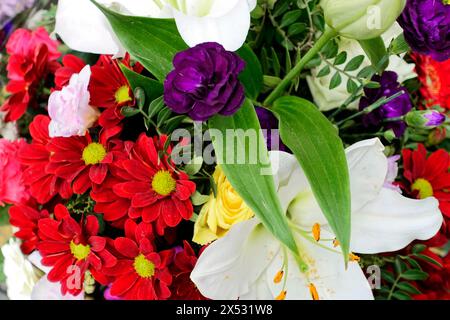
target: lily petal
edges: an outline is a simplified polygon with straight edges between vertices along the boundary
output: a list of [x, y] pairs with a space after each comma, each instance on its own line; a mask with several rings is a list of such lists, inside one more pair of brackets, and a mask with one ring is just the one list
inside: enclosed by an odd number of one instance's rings
[[216, 241], [207, 247], [200, 257], [191, 275], [192, 280], [203, 295], [208, 298], [217, 300], [224, 299], [235, 300], [249, 291], [250, 287], [263, 272], [276, 254], [280, 247], [279, 242], [274, 239], [256, 218], [237, 224], [228, 232], [226, 236]]
[[439, 230], [443, 222], [443, 217], [439, 209], [439, 202], [434, 198], [428, 198], [421, 200], [410, 199], [403, 196], [396, 191], [387, 188], [383, 188], [379, 196], [362, 208], [352, 214], [352, 236], [351, 249], [355, 252], [367, 254], [396, 251], [403, 248], [415, 239], [426, 240], [434, 236]]
[[214, 17], [207, 16], [201, 17], [186, 14], [177, 10], [173, 12], [178, 29], [184, 41], [191, 47], [207, 42], [216, 42], [222, 45], [226, 50], [235, 51], [239, 49], [245, 42], [250, 26], [250, 9], [247, 1], [237, 1], [236, 6], [231, 10], [222, 16]]

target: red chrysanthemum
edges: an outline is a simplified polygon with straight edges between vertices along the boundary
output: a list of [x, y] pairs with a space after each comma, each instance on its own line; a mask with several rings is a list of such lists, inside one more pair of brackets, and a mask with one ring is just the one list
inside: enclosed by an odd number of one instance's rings
[[[151, 138], [142, 133], [131, 150], [129, 159], [119, 161], [115, 164], [112, 174], [123, 182], [113, 184], [112, 189], [115, 196], [129, 200], [128, 216], [132, 219], [142, 218], [145, 223], [155, 222], [157, 233], [163, 235], [165, 227], [176, 227], [182, 219], [189, 220], [193, 213], [193, 207], [190, 198], [195, 191], [196, 187], [195, 183], [191, 181], [186, 173], [175, 171], [173, 162], [167, 158], [171, 151], [170, 146], [166, 151], [164, 147], [167, 140], [166, 136]], [[93, 197], [99, 201], [111, 195], [111, 190], [107, 191], [102, 197], [101, 190]], [[117, 218], [126, 215], [122, 208], [118, 209], [110, 208]]]
[[80, 58], [72, 54], [68, 54], [63, 57], [62, 62], [63, 66], [55, 72], [55, 80], [56, 90], [61, 90], [64, 86], [68, 85], [71, 77], [74, 74], [80, 73], [83, 68], [85, 67], [86, 63]]
[[[119, 66], [119, 61], [114, 59], [110, 56], [102, 55], [99, 59], [96, 65], [91, 68], [92, 74], [89, 89], [91, 96], [91, 105], [105, 109], [100, 117], [99, 122], [103, 127], [110, 127], [118, 124], [124, 117], [121, 113], [122, 107], [134, 105], [134, 96], [131, 87]], [[120, 62], [129, 67], [129, 56]]]
[[173, 282], [171, 288], [172, 294], [171, 299], [178, 300], [208, 300], [200, 292], [190, 278], [190, 275], [195, 266], [198, 259], [194, 251], [188, 242], [184, 240], [184, 246], [181, 251], [177, 252], [173, 263], [171, 267], [171, 272], [173, 276]]
[[47, 210], [38, 211], [37, 209], [24, 205], [17, 205], [13, 206], [9, 209], [10, 221], [11, 225], [16, 227], [19, 229], [14, 235], [18, 238], [22, 240], [21, 247], [22, 252], [27, 255], [34, 251], [39, 240], [38, 233], [38, 222], [42, 219], [49, 218], [49, 214]]
[[51, 39], [43, 27], [33, 31], [19, 29], [14, 32], [8, 42], [7, 46], [7, 52], [10, 56], [7, 67], [9, 83], [7, 84], [6, 89], [11, 95], [1, 107], [0, 110], [6, 113], [5, 121], [13, 121], [19, 119], [26, 111], [27, 107], [34, 104], [37, 89], [40, 83], [47, 78], [48, 73], [54, 73], [59, 67], [59, 63], [55, 60], [61, 55], [57, 50], [58, 42]]
[[420, 91], [425, 101], [426, 106], [440, 105], [442, 108], [450, 109], [450, 60], [439, 62], [434, 60], [429, 56], [417, 54], [413, 56], [416, 62], [416, 70], [422, 85]]
[[90, 272], [96, 280], [102, 284], [106, 285], [109, 279], [101, 273], [101, 269], [111, 267], [116, 264], [117, 260], [107, 249], [107, 239], [103, 237], [97, 236], [99, 229], [99, 223], [95, 216], [90, 215], [78, 222], [71, 217], [67, 209], [61, 205], [55, 206], [55, 216], [56, 220], [49, 218], [40, 219], [38, 223], [40, 241], [36, 246], [42, 257], [42, 264], [53, 268], [47, 275], [49, 281], [61, 283], [61, 291], [64, 295], [68, 292], [73, 295], [78, 295], [83, 289], [83, 284], [86, 271]]
[[173, 256], [173, 250], [165, 250], [157, 253], [152, 242], [153, 236], [152, 225], [141, 222], [138, 226], [133, 220], [128, 220], [125, 224], [125, 237], [120, 237], [114, 240], [114, 246], [119, 256], [115, 267], [104, 269], [105, 274], [113, 277], [110, 295], [129, 300], [164, 300], [170, 297], [171, 293], [169, 289], [172, 279], [168, 266]]
[[55, 196], [59, 194], [62, 198], [67, 199], [72, 196], [72, 192], [70, 184], [65, 180], [56, 176], [47, 169], [50, 159], [51, 152], [46, 149], [50, 141], [48, 128], [50, 120], [48, 116], [38, 115], [33, 120], [29, 127], [30, 133], [32, 140], [31, 144], [24, 145], [19, 151], [18, 156], [19, 160], [25, 168], [23, 174], [25, 183], [29, 186], [30, 193], [40, 204], [44, 204], [48, 202]]
[[450, 165], [450, 154], [446, 151], [442, 149], [435, 152], [427, 157], [427, 151], [423, 145], [419, 144], [417, 150], [404, 149], [402, 153], [403, 154], [404, 172], [403, 174], [408, 183], [403, 186], [409, 194], [416, 198], [421, 199], [433, 196], [439, 200], [440, 209], [447, 218], [450, 218], [450, 175], [449, 171]]
[[94, 141], [89, 133], [84, 136], [74, 136], [67, 138], [62, 137], [52, 138], [47, 148], [51, 152], [50, 163], [47, 168], [52, 173], [72, 184], [73, 192], [77, 194], [84, 194], [94, 184], [101, 184], [107, 176], [109, 165], [115, 161], [115, 154], [120, 155], [124, 143], [115, 137], [121, 132], [121, 127], [117, 126], [107, 129], [103, 129], [100, 133], [98, 142]]

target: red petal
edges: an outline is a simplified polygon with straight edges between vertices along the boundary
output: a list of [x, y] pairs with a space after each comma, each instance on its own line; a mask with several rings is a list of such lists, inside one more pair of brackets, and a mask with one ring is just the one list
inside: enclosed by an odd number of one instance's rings
[[126, 257], [130, 258], [134, 258], [139, 255], [139, 250], [135, 242], [127, 238], [122, 237], [118, 237], [120, 238], [115, 239], [114, 244], [116, 250]]

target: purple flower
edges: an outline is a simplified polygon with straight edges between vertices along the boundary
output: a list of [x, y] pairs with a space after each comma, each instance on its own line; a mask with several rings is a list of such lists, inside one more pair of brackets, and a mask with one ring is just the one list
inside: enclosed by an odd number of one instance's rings
[[431, 56], [438, 61], [444, 61], [450, 58], [450, 4], [445, 4], [445, 0], [408, 0], [406, 7], [398, 21], [404, 30], [405, 39], [414, 51]]
[[[365, 90], [365, 97], [361, 98], [360, 105], [360, 111], [368, 107], [384, 97], [388, 98], [404, 90], [405, 93], [380, 107], [369, 113], [363, 116], [363, 125], [366, 127], [380, 127], [385, 119], [397, 118], [406, 115], [412, 108], [412, 104], [406, 89], [398, 83], [398, 77], [396, 73], [391, 71], [386, 71], [381, 76], [375, 75], [371, 80], [380, 83], [380, 87], [375, 89], [367, 88]], [[384, 126], [387, 129], [392, 129], [397, 137], [402, 136], [406, 128], [405, 122], [400, 120], [389, 122]]]
[[13, 17], [17, 14], [32, 6], [34, 2], [34, 0], [1, 0], [0, 3], [0, 24], [2, 24], [8, 19]]
[[[256, 112], [262, 129], [265, 137], [268, 150], [289, 151], [287, 147], [281, 141], [278, 129], [279, 127], [278, 119], [274, 116], [272, 112], [264, 108], [256, 107]], [[274, 138], [277, 141], [273, 141]]]
[[220, 45], [216, 43], [204, 43], [177, 54], [174, 59], [174, 65], [175, 69], [168, 75], [164, 84], [165, 91], [164, 96], [165, 102], [170, 109], [179, 114], [188, 114], [193, 120], [200, 121], [204, 121], [217, 114], [228, 116], [234, 114], [242, 105], [245, 98], [244, 89], [238, 78], [239, 74], [245, 69], [245, 63], [237, 54], [227, 51]]

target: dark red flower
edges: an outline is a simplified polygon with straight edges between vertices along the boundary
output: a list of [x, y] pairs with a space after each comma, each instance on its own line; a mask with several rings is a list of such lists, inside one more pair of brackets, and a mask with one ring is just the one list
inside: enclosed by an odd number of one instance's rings
[[49, 218], [49, 213], [45, 210], [39, 211], [31, 207], [24, 205], [16, 205], [9, 208], [10, 221], [11, 225], [20, 229], [13, 234], [18, 238], [22, 240], [21, 247], [22, 252], [27, 255], [34, 251], [39, 240], [38, 233], [38, 221], [44, 218]]
[[68, 85], [71, 77], [74, 74], [80, 73], [83, 68], [85, 67], [86, 63], [80, 58], [72, 54], [68, 54], [63, 57], [62, 62], [63, 66], [55, 72], [55, 80], [56, 90], [61, 90], [64, 86]]
[[[119, 161], [113, 166], [112, 175], [118, 179], [112, 187], [112, 191], [116, 198], [127, 199], [129, 204], [128, 212], [123, 212], [123, 207], [116, 208], [107, 207], [113, 211], [108, 214], [122, 219], [128, 213], [128, 217], [132, 219], [142, 218], [145, 223], [155, 222], [157, 233], [163, 235], [165, 227], [176, 227], [182, 219], [189, 220], [193, 213], [193, 207], [190, 198], [196, 188], [195, 183], [189, 180], [188, 175], [182, 172], [175, 171], [174, 165], [168, 157], [171, 151], [170, 147], [166, 150], [163, 150], [167, 140], [166, 136], [151, 138], [142, 133], [130, 152], [129, 159]], [[102, 194], [102, 189], [93, 196], [99, 202], [111, 196], [110, 188]]]
[[173, 255], [173, 250], [165, 250], [157, 253], [152, 242], [153, 236], [152, 224], [142, 223], [138, 225], [133, 220], [128, 220], [125, 224], [125, 237], [120, 237], [114, 240], [114, 246], [119, 255], [117, 264], [111, 268], [103, 269], [106, 275], [113, 277], [110, 295], [129, 300], [164, 300], [170, 297], [171, 293], [169, 289], [172, 279], [168, 266], [172, 259]]
[[29, 127], [32, 140], [31, 144], [24, 145], [19, 151], [18, 156], [19, 160], [25, 168], [23, 174], [25, 183], [29, 186], [30, 193], [40, 204], [44, 204], [48, 202], [55, 196], [59, 194], [62, 198], [67, 199], [72, 196], [72, 192], [70, 184], [65, 180], [56, 176], [47, 169], [50, 159], [51, 152], [46, 149], [50, 141], [48, 128], [50, 120], [48, 116], [38, 115], [33, 120]]
[[10, 56], [7, 67], [9, 83], [7, 84], [6, 89], [11, 95], [0, 108], [1, 111], [6, 112], [5, 121], [14, 121], [20, 118], [26, 111], [27, 107], [35, 105], [36, 92], [40, 83], [46, 79], [49, 73], [53, 73], [58, 69], [59, 63], [55, 60], [61, 55], [57, 50], [58, 42], [51, 39], [43, 27], [33, 31], [19, 29], [14, 32], [8, 42], [7, 47], [7, 52]]
[[178, 300], [207, 300], [200, 292], [190, 278], [190, 275], [195, 266], [198, 259], [194, 251], [188, 242], [184, 240], [184, 247], [180, 251], [176, 253], [174, 261], [171, 267], [171, 271], [173, 276], [173, 282], [171, 288], [172, 294], [171, 299]]
[[50, 163], [47, 168], [52, 173], [72, 184], [73, 192], [77, 194], [84, 194], [94, 184], [101, 184], [105, 179], [107, 175], [109, 166], [114, 160], [115, 150], [118, 155], [123, 148], [123, 142], [115, 138], [123, 129], [119, 126], [101, 130], [98, 142], [94, 141], [89, 133], [84, 136], [74, 136], [67, 138], [62, 137], [52, 138], [47, 148], [51, 152]]
[[450, 218], [450, 175], [449, 171], [450, 165], [450, 154], [446, 151], [442, 149], [435, 152], [427, 156], [427, 151], [423, 145], [419, 144], [417, 150], [404, 149], [402, 152], [403, 156], [404, 170], [403, 174], [407, 182], [403, 187], [409, 194], [416, 198], [421, 199], [433, 196], [439, 200], [440, 209], [447, 218]]
[[78, 222], [71, 217], [67, 209], [61, 205], [55, 206], [55, 216], [56, 220], [49, 218], [40, 219], [38, 223], [40, 241], [37, 246], [42, 258], [42, 264], [46, 266], [51, 266], [52, 270], [48, 273], [47, 277], [49, 281], [61, 283], [61, 291], [64, 295], [68, 292], [73, 295], [77, 295], [82, 292], [83, 288], [84, 279], [86, 271], [90, 272], [96, 280], [102, 284], [106, 285], [109, 279], [100, 271], [104, 268], [111, 267], [116, 264], [117, 260], [107, 249], [107, 239], [103, 237], [97, 236], [99, 229], [99, 224], [97, 218], [91, 215], [83, 218]]

